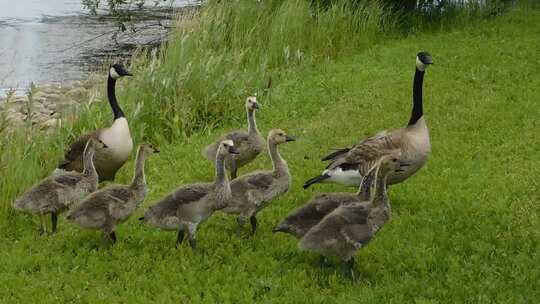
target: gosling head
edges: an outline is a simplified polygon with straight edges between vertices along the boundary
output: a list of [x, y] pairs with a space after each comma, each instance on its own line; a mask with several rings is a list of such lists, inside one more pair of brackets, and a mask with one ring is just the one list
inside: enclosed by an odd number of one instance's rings
[[88, 141], [86, 147], [86, 149], [91, 148], [95, 150], [105, 149], [109, 147], [103, 142], [103, 141], [98, 138], [95, 138], [91, 137]]
[[396, 152], [392, 153], [382, 156], [379, 163], [380, 168], [379, 169], [382, 176], [384, 176], [392, 172], [397, 172], [402, 171], [404, 170], [400, 169], [408, 164], [405, 164], [400, 160], [401, 156], [401, 152]]
[[278, 145], [287, 142], [293, 141], [297, 140], [293, 137], [289, 135], [284, 131], [280, 129], [273, 129], [269, 132], [268, 139], [270, 143]]
[[257, 99], [255, 96], [251, 96], [246, 99], [246, 103], [245, 105], [248, 110], [252, 111], [256, 110], [260, 108], [258, 102], [257, 103]]
[[240, 153], [234, 145], [233, 141], [231, 140], [222, 140], [220, 144], [218, 150], [218, 155], [222, 155], [225, 156], [229, 154], [234, 155], [236, 155]]
[[425, 71], [429, 65], [433, 64], [433, 60], [430, 54], [427, 52], [422, 51], [417, 54], [416, 61], [416, 65], [417, 69], [421, 71]]
[[134, 76], [121, 64], [115, 64], [113, 65], [112, 65], [109, 71], [109, 76], [114, 79], [116, 80], [124, 76]]
[[144, 153], [146, 155], [158, 153], [160, 152], [155, 146], [149, 143], [143, 143], [145, 144], [141, 144], [139, 150], [141, 154], [141, 152]]

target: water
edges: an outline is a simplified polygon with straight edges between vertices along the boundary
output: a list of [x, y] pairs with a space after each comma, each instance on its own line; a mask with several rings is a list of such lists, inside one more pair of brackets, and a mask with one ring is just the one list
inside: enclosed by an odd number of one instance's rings
[[[135, 28], [142, 29], [136, 33], [126, 32], [117, 37], [118, 44], [112, 38], [118, 24], [109, 18], [90, 16], [83, 7], [80, 0], [0, 0], [0, 97], [12, 88], [20, 92], [29, 87], [30, 83], [40, 84], [57, 83], [63, 83], [83, 79], [88, 71], [112, 55], [120, 55], [125, 54], [127, 45], [142, 44], [162, 39], [166, 33], [166, 29], [157, 25], [158, 21], [150, 19], [136, 24]], [[187, 0], [176, 0], [170, 5], [177, 7], [195, 5], [199, 1]]]

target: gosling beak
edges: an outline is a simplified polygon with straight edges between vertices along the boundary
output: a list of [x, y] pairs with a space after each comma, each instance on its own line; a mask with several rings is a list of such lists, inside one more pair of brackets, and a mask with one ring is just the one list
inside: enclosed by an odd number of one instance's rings
[[108, 147], [109, 149], [108, 144], [107, 146], [104, 142], [103, 144], [103, 148], [107, 149]]
[[236, 155], [240, 154], [240, 153], [236, 147], [232, 146], [230, 146], [228, 150], [230, 154], [234, 154]]
[[286, 142], [295, 141], [296, 141], [296, 138], [292, 137], [293, 136], [286, 135]]
[[153, 153], [157, 153], [155, 154], [160, 153], [160, 150], [159, 150], [155, 148], [154, 149]]
[[253, 103], [252, 107], [254, 108], [252, 109], [260, 109], [260, 107], [258, 103]]

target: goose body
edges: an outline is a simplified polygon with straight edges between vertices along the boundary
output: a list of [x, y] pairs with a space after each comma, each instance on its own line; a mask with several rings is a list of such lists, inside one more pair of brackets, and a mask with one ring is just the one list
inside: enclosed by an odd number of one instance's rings
[[144, 222], [150, 226], [166, 230], [174, 230], [178, 231], [176, 243], [177, 248], [182, 243], [185, 233], [188, 234], [190, 246], [195, 250], [196, 244], [196, 232], [199, 225], [205, 221], [217, 210], [222, 209], [231, 198], [231, 191], [230, 184], [225, 171], [225, 158], [230, 154], [234, 154], [238, 153], [231, 140], [223, 140], [219, 146], [215, 156], [216, 175], [214, 183], [199, 183], [182, 186], [148, 209], [140, 220]]
[[253, 234], [256, 230], [257, 226], [256, 214], [268, 205], [271, 201], [289, 190], [292, 180], [286, 161], [281, 156], [278, 150], [278, 144], [296, 140], [279, 129], [274, 129], [269, 132], [268, 139], [268, 149], [273, 165], [273, 170], [269, 171], [258, 171], [238, 177], [231, 182], [232, 199], [222, 211], [229, 214], [239, 214], [238, 223], [242, 226], [248, 218], [251, 224]]
[[114, 115], [114, 121], [110, 127], [99, 129], [81, 136], [71, 144], [63, 159], [57, 168], [69, 171], [82, 172], [82, 153], [85, 144], [89, 138], [99, 139], [110, 148], [105, 151], [99, 151], [95, 156], [95, 164], [99, 177], [99, 181], [114, 180], [116, 173], [128, 159], [133, 149], [133, 143], [128, 122], [116, 99], [115, 88], [116, 80], [122, 76], [131, 75], [123, 66], [117, 64], [110, 68], [108, 79], [108, 97], [110, 105]]
[[324, 157], [322, 161], [329, 161], [327, 168], [319, 175], [305, 182], [304, 189], [319, 182], [331, 182], [353, 187], [358, 187], [367, 171], [380, 156], [396, 150], [401, 152], [401, 162], [408, 165], [403, 171], [391, 173], [388, 177], [388, 184], [400, 183], [416, 173], [427, 161], [431, 148], [428, 128], [423, 113], [422, 87], [425, 70], [429, 64], [433, 62], [429, 54], [422, 52], [417, 55], [413, 92], [413, 107], [410, 120], [407, 126], [389, 131], [382, 131], [373, 136], [363, 140], [349, 148], [338, 150]]
[[13, 208], [17, 210], [41, 215], [41, 231], [45, 232], [42, 216], [46, 214], [51, 214], [52, 224], [52, 232], [56, 232], [57, 215], [63, 212], [81, 200], [87, 195], [97, 189], [98, 177], [96, 170], [93, 164], [93, 158], [97, 149], [103, 149], [107, 146], [102, 143], [92, 138], [87, 141], [84, 152], [84, 166], [82, 173], [76, 172], [62, 172], [56, 173], [40, 182], [14, 201]]
[[149, 154], [160, 152], [149, 144], [144, 144], [139, 147], [137, 155], [135, 174], [131, 185], [111, 185], [93, 193], [86, 198], [69, 212], [67, 218], [69, 221], [83, 228], [90, 229], [98, 229], [103, 231], [104, 236], [110, 238], [113, 242], [116, 241], [115, 229], [118, 224], [125, 222], [144, 200], [147, 190], [144, 168], [145, 161]]
[[229, 155], [226, 157], [225, 166], [231, 173], [231, 177], [232, 179], [236, 178], [238, 169], [255, 159], [264, 149], [265, 142], [257, 127], [255, 116], [255, 112], [260, 108], [255, 97], [248, 97], [245, 105], [247, 114], [248, 126], [248, 130], [246, 131], [241, 130], [233, 131], [222, 136], [212, 144], [211, 144], [204, 148], [202, 153], [205, 158], [212, 162], [215, 162], [216, 153], [220, 143], [224, 140], [232, 140], [239, 153], [238, 155]]

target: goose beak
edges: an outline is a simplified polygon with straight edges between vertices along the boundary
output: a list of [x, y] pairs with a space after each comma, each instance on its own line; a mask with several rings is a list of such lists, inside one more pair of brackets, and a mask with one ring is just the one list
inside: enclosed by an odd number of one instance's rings
[[235, 155], [241, 154], [240, 153], [236, 147], [232, 146], [230, 146], [228, 150], [229, 153]]
[[293, 136], [286, 135], [286, 142], [295, 141], [296, 141], [296, 138], [292, 137]]
[[108, 148], [110, 147], [104, 143], [103, 144], [103, 148], [107, 149]]

